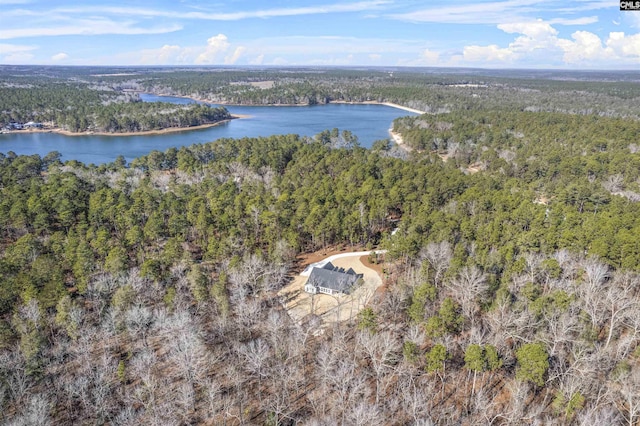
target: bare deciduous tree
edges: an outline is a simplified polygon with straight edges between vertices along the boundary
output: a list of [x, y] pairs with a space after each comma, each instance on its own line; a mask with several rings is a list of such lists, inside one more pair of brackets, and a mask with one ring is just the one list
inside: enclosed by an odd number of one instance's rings
[[136, 337], [140, 335], [144, 339], [146, 339], [146, 334], [153, 321], [153, 315], [150, 309], [146, 307], [138, 305], [135, 305], [126, 311], [124, 315], [124, 321], [129, 331]]
[[622, 174], [614, 174], [616, 175], [611, 175], [607, 177], [605, 181], [602, 182], [602, 186], [608, 191], [612, 193], [618, 193], [624, 189], [624, 178]]
[[473, 326], [475, 322], [475, 315], [479, 308], [478, 302], [482, 301], [488, 290], [488, 285], [486, 279], [486, 275], [480, 271], [476, 266], [465, 267], [459, 272], [458, 276], [451, 280], [447, 285], [453, 297], [460, 302], [464, 315], [471, 320]]
[[201, 383], [202, 389], [203, 387], [206, 404], [206, 410], [203, 416], [214, 421], [223, 410], [224, 406], [222, 395], [223, 395], [223, 389], [219, 381], [212, 378], [208, 378]]
[[607, 406], [603, 407], [588, 407], [580, 412], [577, 417], [577, 423], [581, 426], [604, 425], [612, 425], [621, 424], [622, 419], [618, 411], [613, 406]]
[[198, 375], [203, 370], [205, 358], [205, 350], [201, 341], [197, 334], [193, 331], [184, 331], [176, 336], [175, 334], [169, 350], [171, 359], [190, 385], [192, 386]]
[[19, 426], [46, 426], [52, 424], [50, 416], [50, 403], [46, 395], [40, 393], [31, 396], [29, 400], [21, 414], [11, 422], [12, 425]]
[[257, 295], [261, 293], [275, 290], [280, 288], [284, 282], [287, 272], [286, 266], [282, 265], [275, 265], [256, 255], [245, 256], [242, 263], [235, 268], [231, 270], [229, 276], [231, 284], [235, 287], [245, 288], [244, 294], [249, 295]]
[[176, 392], [176, 401], [175, 399], [176, 414], [179, 418], [181, 424], [188, 424], [192, 422], [193, 416], [195, 409], [195, 399], [196, 399], [194, 387], [188, 383], [183, 383], [177, 387]]
[[255, 375], [260, 379], [266, 377], [267, 373], [266, 369], [267, 367], [267, 363], [271, 356], [271, 351], [268, 344], [261, 338], [257, 338], [244, 344], [239, 344], [237, 351], [239, 354], [247, 371]]
[[26, 367], [24, 358], [18, 350], [0, 352], [0, 375], [7, 387], [11, 400], [16, 404], [20, 404], [32, 385], [32, 381], [26, 373]]
[[525, 268], [524, 272], [527, 276], [529, 282], [537, 282], [540, 271], [540, 267], [544, 257], [537, 253], [527, 253], [523, 256], [525, 263]]
[[354, 407], [350, 409], [347, 416], [348, 424], [359, 426], [375, 426], [384, 424], [384, 420], [380, 411], [376, 406], [368, 404], [365, 402], [361, 402]]
[[608, 267], [596, 259], [590, 258], [583, 260], [582, 265], [584, 272], [584, 279], [577, 289], [577, 291], [583, 304], [583, 308], [590, 317], [592, 325], [596, 330], [606, 318], [607, 314], [604, 306], [601, 294], [604, 289], [605, 281], [609, 276]]
[[434, 271], [434, 282], [436, 286], [441, 285], [444, 274], [449, 267], [453, 256], [451, 245], [448, 241], [443, 241], [439, 243], [430, 243], [425, 247], [421, 253], [421, 257], [427, 260]]
[[394, 336], [389, 331], [384, 331], [373, 334], [368, 331], [362, 331], [358, 336], [358, 340], [363, 352], [370, 362], [373, 370], [376, 381], [376, 404], [379, 403], [382, 389], [380, 389], [383, 376], [386, 372], [390, 370], [397, 360], [397, 355], [398, 343]]
[[621, 399], [615, 398], [611, 401], [614, 404], [629, 426], [636, 425], [640, 417], [640, 371], [633, 369], [630, 373], [621, 375], [612, 385], [614, 392], [610, 395], [617, 395]]
[[631, 310], [637, 311], [638, 306], [638, 302], [634, 295], [634, 288], [638, 283], [626, 280], [622, 277], [618, 278], [618, 274], [616, 274], [604, 293], [603, 298], [603, 303], [607, 313], [608, 321], [608, 328], [607, 339], [605, 343], [605, 347], [609, 346], [615, 332], [625, 321], [627, 312]]
[[512, 380], [507, 384], [510, 394], [509, 412], [503, 414], [509, 424], [521, 424], [527, 409], [527, 402], [529, 390], [529, 386], [525, 382], [517, 380]]
[[124, 406], [120, 411], [112, 420], [113, 424], [117, 426], [134, 426], [140, 424], [141, 420], [137, 418], [135, 410], [132, 406]]

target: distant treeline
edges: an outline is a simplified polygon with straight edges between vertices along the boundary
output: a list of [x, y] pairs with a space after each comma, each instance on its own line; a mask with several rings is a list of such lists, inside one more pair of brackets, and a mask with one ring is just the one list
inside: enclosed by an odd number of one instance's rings
[[628, 81], [610, 81], [615, 77], [598, 74], [593, 75], [594, 80], [575, 80], [564, 74], [545, 73], [539, 78], [533, 78], [525, 72], [467, 73], [438, 74], [413, 70], [384, 71], [378, 70], [315, 69], [290, 70], [201, 71], [145, 72], [133, 76], [94, 77], [96, 82], [110, 84], [116, 87], [134, 87], [155, 93], [169, 93], [229, 104], [296, 104], [309, 105], [338, 101], [361, 102], [368, 101], [393, 102], [433, 113], [475, 110], [540, 111], [640, 118], [640, 87], [632, 73], [627, 77]]
[[0, 128], [14, 122], [19, 123], [36, 122], [74, 132], [90, 131], [115, 133], [144, 131], [180, 127], [187, 127], [212, 123], [231, 118], [225, 107], [215, 107], [199, 104], [177, 105], [162, 102], [150, 103], [141, 102], [136, 93], [115, 91], [108, 87], [56, 80], [27, 79], [19, 84], [6, 82], [4, 87], [0, 86]]
[[[478, 72], [439, 74], [416, 70], [384, 70], [312, 69], [273, 70], [183, 70], [76, 68], [29, 68], [19, 79], [12, 67], [1, 67], [0, 72], [0, 124], [31, 121], [52, 123], [71, 131], [93, 130], [110, 132], [152, 130], [208, 123], [221, 113], [193, 105], [163, 108], [138, 102], [136, 91], [187, 96], [216, 103], [259, 105], [312, 105], [338, 101], [355, 102], [375, 101], [396, 103], [432, 113], [479, 111], [497, 111], [558, 112], [576, 115], [595, 115], [637, 119], [640, 115], [640, 86], [631, 75], [622, 75], [627, 81], [608, 81], [614, 77], [599, 73], [582, 75], [583, 80], [572, 80], [565, 74], [544, 73], [537, 79], [525, 72]], [[165, 115], [176, 115], [174, 122]]]

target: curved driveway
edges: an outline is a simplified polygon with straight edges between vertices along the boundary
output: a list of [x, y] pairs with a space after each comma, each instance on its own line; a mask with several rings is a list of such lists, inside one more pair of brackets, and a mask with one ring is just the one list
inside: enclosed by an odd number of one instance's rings
[[[332, 262], [337, 259], [347, 257], [351, 257], [368, 255], [373, 251], [363, 251], [361, 252], [357, 252], [343, 253], [330, 256], [323, 260], [318, 262], [313, 263], [307, 266], [304, 271], [299, 274], [302, 276], [310, 276], [311, 270], [315, 267], [321, 268], [329, 262]], [[382, 254], [387, 253], [387, 250], [375, 250], [374, 252], [377, 254]]]

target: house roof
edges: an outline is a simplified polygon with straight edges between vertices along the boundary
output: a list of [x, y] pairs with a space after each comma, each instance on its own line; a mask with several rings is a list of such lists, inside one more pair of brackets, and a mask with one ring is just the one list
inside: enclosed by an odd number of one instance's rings
[[312, 270], [307, 283], [317, 287], [327, 288], [336, 291], [348, 294], [351, 288], [356, 282], [359, 279], [363, 277], [363, 274], [356, 274], [352, 268], [346, 269], [334, 266], [331, 262], [329, 262], [321, 268], [315, 267]]

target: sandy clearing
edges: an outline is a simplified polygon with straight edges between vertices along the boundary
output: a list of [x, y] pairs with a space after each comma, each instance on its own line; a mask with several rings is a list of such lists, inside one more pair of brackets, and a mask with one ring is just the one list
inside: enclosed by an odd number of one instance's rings
[[473, 164], [475, 165], [471, 165], [466, 169], [470, 174], [474, 174], [480, 171], [481, 171], [481, 165], [477, 165]]
[[[345, 253], [331, 256], [315, 264], [323, 264], [330, 261], [335, 265], [346, 269], [352, 268], [358, 273], [363, 273], [363, 284], [349, 295], [341, 295], [311, 294], [304, 292], [303, 287], [308, 277], [304, 275], [297, 275], [291, 283], [278, 293], [284, 298], [284, 307], [293, 319], [300, 322], [309, 314], [318, 315], [322, 320], [323, 326], [355, 318], [359, 311], [363, 309], [371, 299], [377, 288], [383, 283], [380, 275], [374, 270], [362, 264], [361, 258], [369, 254], [370, 252]], [[381, 254], [386, 251], [376, 251]]]
[[[322, 267], [329, 262], [335, 263], [333, 264], [340, 267], [335, 261], [339, 259], [351, 257], [359, 257], [369, 255], [372, 251], [363, 251], [359, 252], [353, 252], [336, 254], [328, 257], [320, 261], [308, 265], [300, 275], [305, 276], [310, 276], [311, 270], [315, 267]], [[385, 254], [388, 250], [376, 250], [375, 253], [378, 254]], [[364, 265], [361, 266], [365, 267]]]

